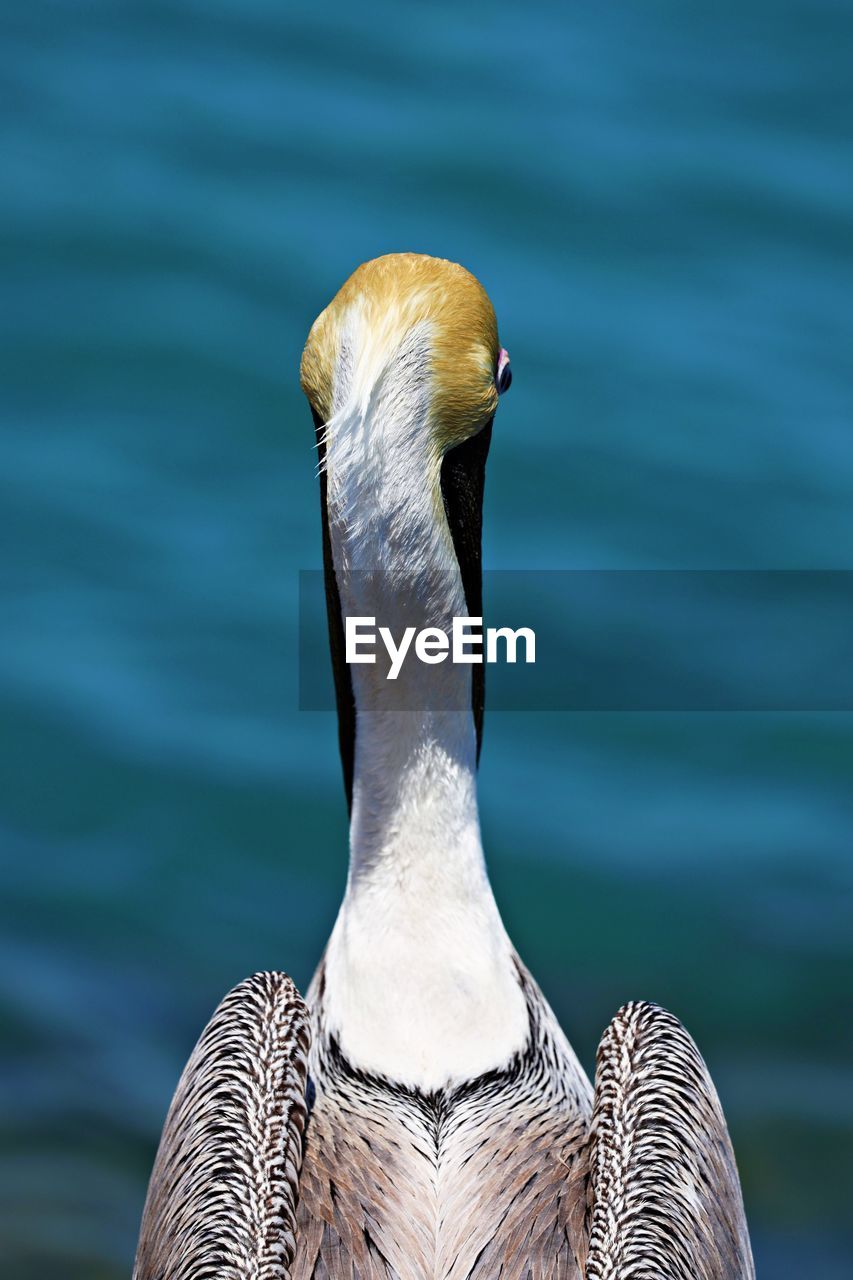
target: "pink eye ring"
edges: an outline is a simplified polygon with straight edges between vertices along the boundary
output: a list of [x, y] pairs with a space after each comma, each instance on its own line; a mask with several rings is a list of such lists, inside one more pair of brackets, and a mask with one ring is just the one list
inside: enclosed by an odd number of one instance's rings
[[501, 348], [499, 354], [495, 381], [497, 390], [499, 394], [505, 393], [510, 387], [512, 380], [512, 373], [509, 354], [505, 348]]

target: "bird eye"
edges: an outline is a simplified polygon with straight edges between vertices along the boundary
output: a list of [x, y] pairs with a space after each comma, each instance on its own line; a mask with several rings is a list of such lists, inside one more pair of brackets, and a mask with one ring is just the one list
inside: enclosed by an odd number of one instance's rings
[[499, 394], [502, 394], [508, 390], [512, 381], [512, 374], [509, 355], [505, 348], [501, 348], [498, 360], [496, 375], [496, 387]]

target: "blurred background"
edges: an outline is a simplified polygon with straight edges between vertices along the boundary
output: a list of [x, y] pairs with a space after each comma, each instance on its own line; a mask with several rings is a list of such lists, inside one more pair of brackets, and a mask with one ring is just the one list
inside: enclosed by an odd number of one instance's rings
[[[297, 571], [321, 564], [311, 419], [298, 387], [298, 360], [309, 324], [356, 264], [381, 252], [411, 248], [460, 260], [480, 277], [493, 298], [516, 378], [497, 418], [487, 486], [485, 560], [493, 568], [849, 569], [853, 544], [851, 6], [841, 0], [677, 4], [317, 3], [37, 0], [3, 16], [2, 76], [2, 495], [0, 673], [3, 1173], [0, 1183], [0, 1252], [14, 1280], [126, 1278], [158, 1132], [181, 1066], [211, 1009], [230, 985], [261, 967], [286, 967], [304, 987], [329, 932], [344, 884], [347, 827], [332, 715], [297, 710]], [[497, 895], [513, 939], [550, 997], [589, 1071], [601, 1029], [626, 998], [651, 997], [676, 1011], [699, 1041], [719, 1087], [738, 1155], [760, 1274], [844, 1278], [851, 1273], [853, 881], [853, 719], [850, 715], [494, 714], [487, 721], [481, 776], [484, 832]]]

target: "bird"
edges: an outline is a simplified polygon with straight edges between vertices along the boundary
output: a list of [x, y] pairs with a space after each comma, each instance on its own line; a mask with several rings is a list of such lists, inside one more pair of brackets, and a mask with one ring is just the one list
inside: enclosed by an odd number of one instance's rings
[[313, 418], [318, 458], [324, 573], [343, 780], [350, 815], [349, 870], [343, 902], [315, 976], [304, 998], [284, 971], [259, 973], [238, 984], [219, 1005], [187, 1063], [165, 1122], [143, 1212], [133, 1280], [681, 1280], [753, 1280], [754, 1269], [737, 1167], [720, 1102], [702, 1056], [680, 1020], [654, 1003], [634, 1000], [620, 1008], [601, 1037], [591, 1083], [547, 1002], [507, 935], [489, 882], [480, 830], [477, 777], [485, 707], [482, 664], [407, 660], [393, 681], [378, 646], [370, 659], [347, 661], [346, 618], [370, 618], [390, 629], [446, 630], [453, 618], [483, 616], [481, 546], [485, 470], [497, 405], [513, 376], [489, 297], [477, 279], [457, 263], [401, 252], [366, 262], [354, 272], [313, 324], [301, 360], [301, 381]]

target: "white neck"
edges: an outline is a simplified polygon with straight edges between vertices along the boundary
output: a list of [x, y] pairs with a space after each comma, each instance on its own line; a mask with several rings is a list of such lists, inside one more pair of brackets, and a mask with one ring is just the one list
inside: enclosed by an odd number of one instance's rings
[[[427, 666], [411, 655], [392, 684], [383, 665], [350, 665], [357, 711], [348, 887], [326, 956], [325, 1021], [354, 1065], [427, 1090], [503, 1065], [525, 1043], [528, 1027], [526, 1005], [516, 977], [512, 949], [498, 914], [484, 864], [476, 796], [476, 737], [471, 709], [471, 667], [450, 662]], [[416, 335], [362, 395], [352, 370], [326, 434], [327, 514], [343, 616], [374, 616], [398, 638], [403, 626], [449, 625], [449, 618], [468, 612], [439, 488], [440, 460], [432, 456], [424, 335]]]

